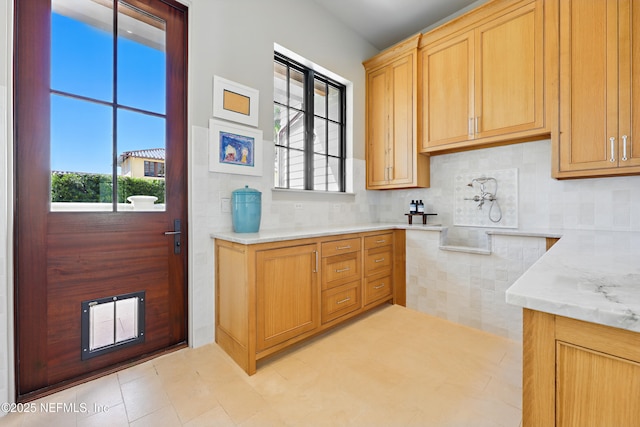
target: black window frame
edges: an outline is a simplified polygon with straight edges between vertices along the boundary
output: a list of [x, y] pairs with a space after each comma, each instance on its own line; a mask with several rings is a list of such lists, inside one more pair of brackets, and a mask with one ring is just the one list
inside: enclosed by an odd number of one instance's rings
[[[346, 141], [346, 94], [347, 90], [345, 85], [302, 64], [278, 52], [274, 52], [274, 65], [278, 63], [287, 69], [287, 105], [273, 100], [275, 106], [286, 109], [288, 113], [290, 109], [290, 69], [296, 70], [304, 75], [304, 97], [302, 110], [304, 114], [304, 190], [334, 193], [345, 193], [347, 180], [346, 171], [347, 148]], [[328, 128], [330, 123], [337, 124], [339, 128], [339, 152], [337, 156], [329, 154], [328, 144], [329, 138], [325, 140], [324, 153], [316, 153], [314, 149], [314, 133], [316, 116], [325, 120], [325, 136], [329, 134]], [[315, 115], [314, 88], [316, 81], [322, 82], [327, 89], [325, 99], [325, 107], [324, 116]], [[324, 190], [315, 188], [315, 173], [314, 158], [317, 154], [325, 157], [325, 175]], [[329, 119], [328, 109], [329, 97], [329, 87], [337, 89], [340, 96], [338, 120]], [[337, 190], [329, 190], [329, 158], [338, 159]], [[274, 187], [280, 189], [291, 189], [290, 182], [290, 168], [286, 167], [285, 187], [274, 181]], [[289, 142], [279, 143], [278, 139], [274, 138], [276, 150], [280, 149], [290, 151]], [[276, 156], [273, 162], [279, 162]], [[281, 167], [278, 173], [283, 173]]]

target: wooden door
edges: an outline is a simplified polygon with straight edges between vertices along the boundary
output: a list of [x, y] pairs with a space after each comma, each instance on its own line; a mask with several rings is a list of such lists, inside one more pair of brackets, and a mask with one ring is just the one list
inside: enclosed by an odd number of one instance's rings
[[618, 168], [618, 0], [582, 0], [580, 1], [562, 1], [560, 5], [560, 171]]
[[474, 94], [473, 90], [474, 80], [473, 32], [469, 32], [443, 42], [428, 46], [420, 52], [421, 67], [422, 97], [422, 149], [465, 141], [473, 138]]
[[487, 137], [540, 128], [544, 125], [543, 58], [543, 35], [542, 10], [533, 2], [526, 6], [493, 20], [477, 29], [476, 45], [475, 108], [474, 126], [475, 138]]
[[391, 109], [390, 120], [391, 126], [389, 148], [390, 184], [396, 185], [411, 184], [414, 179], [414, 174], [417, 151], [416, 146], [416, 134], [414, 117], [416, 108], [415, 84], [414, 83], [416, 58], [414, 54], [410, 54], [395, 61], [390, 65], [391, 79], [390, 97], [391, 101]]
[[[138, 105], [146, 99], [127, 100], [127, 91], [118, 92], [118, 99], [104, 99], [58, 87], [53, 65], [58, 59], [55, 54], [54, 31], [59, 20], [71, 21], [75, 29], [89, 24], [76, 16], [78, 2], [64, 13], [52, 10], [52, 3], [38, 0], [16, 1], [16, 49], [14, 99], [15, 122], [16, 184], [15, 266], [17, 391], [19, 399], [29, 398], [90, 377], [174, 346], [186, 345], [187, 186], [186, 67], [187, 38], [186, 7], [172, 1], [132, 0], [116, 2], [86, 2], [87, 7], [101, 10], [92, 17], [110, 16], [104, 20], [119, 23], [115, 30], [90, 29], [91, 34], [101, 39], [112, 37], [112, 52], [126, 52], [123, 43], [152, 43], [138, 28], [165, 35], [163, 49], [154, 44], [153, 50], [164, 51], [159, 69], [167, 75], [159, 91], [166, 94], [166, 105], [158, 111]], [[157, 142], [164, 147], [164, 163], [154, 162], [155, 181], [144, 185], [164, 187], [164, 202], [149, 211], [132, 211], [128, 202], [119, 200], [127, 188], [117, 166], [126, 133], [123, 127], [127, 119], [138, 123], [152, 120], [157, 126]], [[60, 176], [81, 180], [88, 175], [100, 175], [100, 199], [89, 199], [90, 194], [83, 194], [83, 204], [64, 195], [59, 202], [53, 170], [58, 159], [57, 132], [83, 129], [85, 115], [98, 108], [110, 126], [94, 126], [77, 149], [98, 156], [96, 149], [100, 141], [109, 140], [107, 159], [109, 171], [95, 174], [59, 172]], [[114, 300], [111, 321], [114, 337], [111, 343], [85, 346], [85, 339], [99, 329], [86, 314], [102, 303], [109, 305]], [[136, 293], [134, 312], [135, 335], [119, 339], [116, 329], [121, 316], [118, 303]], [[117, 74], [128, 65], [136, 75], [136, 58], [120, 59]], [[76, 103], [76, 107], [61, 114], [61, 103]], [[111, 94], [116, 93], [118, 77], [113, 77]], [[138, 74], [136, 84], [141, 85], [146, 77]], [[66, 156], [76, 155], [75, 150], [66, 150]], [[85, 158], [74, 164], [82, 168]], [[133, 32], [125, 31], [130, 23]]]
[[366, 131], [367, 145], [366, 149], [367, 188], [373, 188], [386, 185], [389, 178], [388, 159], [389, 111], [390, 106], [389, 93], [389, 70], [387, 66], [367, 74], [367, 127]]
[[318, 273], [319, 265], [318, 244], [304, 245], [260, 251], [256, 255], [256, 329], [257, 343], [256, 348], [258, 352], [315, 329], [320, 325]]
[[619, 51], [620, 55], [619, 62], [619, 146], [618, 150], [620, 159], [619, 164], [621, 168], [636, 167], [640, 166], [640, 24], [640, 0], [619, 0]]

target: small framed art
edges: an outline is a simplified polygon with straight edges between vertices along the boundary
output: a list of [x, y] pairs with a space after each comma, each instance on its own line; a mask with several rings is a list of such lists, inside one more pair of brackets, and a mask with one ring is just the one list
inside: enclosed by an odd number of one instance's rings
[[259, 94], [258, 90], [245, 86], [223, 78], [219, 76], [214, 76], [213, 91], [213, 116], [219, 118], [240, 123], [247, 125], [256, 127], [258, 126]]
[[262, 137], [262, 130], [247, 127], [214, 119], [209, 119], [209, 170], [215, 172], [261, 176], [263, 160], [262, 151], [263, 144]]

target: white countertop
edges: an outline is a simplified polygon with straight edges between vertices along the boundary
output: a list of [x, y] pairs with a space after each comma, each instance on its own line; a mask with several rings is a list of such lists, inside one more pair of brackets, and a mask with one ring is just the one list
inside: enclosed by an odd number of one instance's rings
[[594, 323], [640, 332], [640, 232], [590, 231], [564, 231], [564, 236], [506, 291], [506, 301], [511, 304], [531, 309]]
[[367, 223], [346, 226], [322, 227], [307, 227], [296, 229], [288, 229], [262, 230], [257, 233], [214, 232], [209, 237], [243, 244], [253, 244], [282, 241], [309, 238], [320, 237], [333, 235], [396, 229], [424, 230], [431, 231], [440, 231], [444, 228], [439, 225], [431, 225], [413, 224], [413, 225], [394, 223]]

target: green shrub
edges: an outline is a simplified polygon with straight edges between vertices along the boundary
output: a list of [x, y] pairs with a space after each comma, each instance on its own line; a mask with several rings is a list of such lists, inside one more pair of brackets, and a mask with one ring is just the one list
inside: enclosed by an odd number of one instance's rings
[[[73, 202], [106, 203], [112, 202], [112, 176], [103, 174], [68, 173], [53, 172], [51, 182], [51, 202]], [[118, 176], [117, 181], [118, 203], [127, 203], [127, 196], [138, 195], [145, 195], [156, 196], [158, 199], [156, 203], [165, 203], [165, 180], [159, 179], [137, 178]]]

